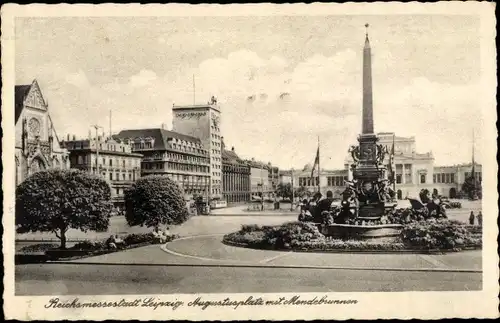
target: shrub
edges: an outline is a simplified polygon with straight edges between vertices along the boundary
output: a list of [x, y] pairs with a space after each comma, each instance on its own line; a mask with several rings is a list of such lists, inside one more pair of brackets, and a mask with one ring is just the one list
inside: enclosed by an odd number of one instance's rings
[[460, 202], [456, 201], [452, 202], [450, 202], [448, 203], [448, 207], [451, 209], [455, 209], [459, 208], [458, 209], [462, 208], [462, 206]]
[[24, 247], [20, 249], [20, 252], [25, 253], [44, 252], [48, 250], [56, 249], [61, 245], [53, 244], [46, 244], [42, 243], [40, 244], [35, 244], [27, 246]]
[[18, 233], [35, 232], [53, 232], [61, 241], [61, 249], [66, 248], [66, 233], [69, 228], [76, 229], [86, 232], [90, 230], [95, 231], [104, 231], [108, 229], [110, 213], [112, 208], [110, 187], [103, 179], [85, 172], [73, 169], [69, 170], [60, 170], [53, 169], [37, 172], [29, 177], [16, 188], [16, 206], [15, 219]]
[[430, 220], [417, 222], [406, 225], [403, 229], [401, 234], [402, 240], [404, 243], [414, 248], [437, 249], [459, 249], [465, 246], [478, 243], [474, 239], [471, 232], [464, 223], [458, 221], [442, 219], [439, 220], [431, 219]]
[[76, 250], [85, 250], [94, 251], [103, 250], [107, 248], [105, 241], [91, 241], [85, 240], [87, 241], [80, 242], [76, 244], [71, 248], [69, 249]]
[[147, 233], [143, 234], [130, 234], [126, 236], [123, 240], [128, 245], [140, 244], [141, 243], [148, 242], [153, 243], [154, 239], [154, 235], [151, 233]]
[[161, 225], [172, 224], [180, 224], [186, 221], [189, 217], [189, 213], [181, 190], [175, 182], [168, 178], [163, 176], [154, 175], [141, 178], [134, 183], [130, 189], [125, 192], [126, 220], [130, 226], [138, 226], [157, 227]]

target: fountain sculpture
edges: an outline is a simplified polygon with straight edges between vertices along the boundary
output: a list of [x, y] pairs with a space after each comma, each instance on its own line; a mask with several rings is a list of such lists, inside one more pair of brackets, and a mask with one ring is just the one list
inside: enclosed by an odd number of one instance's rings
[[349, 149], [354, 162], [351, 166], [352, 180], [347, 182], [347, 186], [344, 192], [340, 210], [324, 214], [324, 219], [320, 229], [326, 235], [342, 238], [367, 239], [384, 238], [398, 235], [402, 226], [398, 224], [389, 224], [386, 216], [395, 209], [396, 205], [394, 190], [389, 187], [393, 184], [394, 176], [388, 176], [388, 170], [383, 164], [385, 157], [389, 151], [386, 146], [378, 144], [378, 138], [374, 131], [371, 66], [371, 49], [367, 32], [363, 53], [363, 103], [362, 132], [358, 138], [359, 145], [353, 146]]

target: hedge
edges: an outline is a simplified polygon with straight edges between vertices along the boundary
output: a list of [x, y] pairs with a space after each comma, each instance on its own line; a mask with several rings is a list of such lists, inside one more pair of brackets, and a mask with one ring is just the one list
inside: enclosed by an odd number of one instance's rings
[[347, 240], [334, 239], [321, 234], [315, 224], [300, 222], [293, 222], [275, 226], [243, 225], [240, 231], [228, 234], [223, 237], [223, 242], [232, 245], [263, 249], [288, 250], [356, 250], [360, 251], [431, 250], [460, 250], [464, 248], [478, 248], [482, 247], [481, 238], [477, 236], [477, 230], [457, 221], [431, 219], [427, 221], [421, 221], [405, 224], [400, 236], [391, 241]]

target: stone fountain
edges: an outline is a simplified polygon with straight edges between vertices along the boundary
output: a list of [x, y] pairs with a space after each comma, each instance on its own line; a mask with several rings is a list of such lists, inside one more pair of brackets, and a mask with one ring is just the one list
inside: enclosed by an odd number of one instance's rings
[[324, 235], [347, 239], [384, 239], [399, 235], [402, 226], [398, 224], [390, 224], [386, 219], [388, 214], [395, 209], [397, 204], [394, 192], [391, 188], [395, 176], [388, 176], [388, 171], [383, 164], [384, 159], [388, 151], [387, 147], [378, 144], [378, 137], [374, 132], [373, 109], [371, 63], [371, 49], [367, 32], [363, 52], [363, 101], [362, 132], [358, 138], [359, 145], [351, 147], [349, 151], [353, 158], [354, 162], [351, 166], [352, 174], [352, 180], [347, 183], [340, 209], [334, 215], [326, 214], [320, 228]]

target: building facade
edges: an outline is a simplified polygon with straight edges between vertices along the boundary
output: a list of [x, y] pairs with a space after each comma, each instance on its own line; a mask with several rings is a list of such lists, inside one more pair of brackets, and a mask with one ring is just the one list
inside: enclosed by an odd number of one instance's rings
[[173, 131], [182, 134], [201, 139], [202, 146], [208, 150], [210, 163], [209, 164], [210, 185], [209, 192], [211, 199], [218, 199], [222, 198], [223, 185], [222, 180], [223, 175], [222, 162], [222, 152], [221, 131], [220, 127], [221, 121], [221, 114], [220, 109], [215, 98], [213, 97], [209, 103], [202, 105], [197, 105], [173, 106]]
[[47, 103], [43, 96], [37, 81], [35, 79], [30, 85], [15, 85], [15, 182], [16, 186], [26, 179], [30, 175], [38, 171], [52, 168], [59, 169], [67, 169], [70, 167], [68, 151], [62, 147], [59, 140], [49, 113], [49, 108]]
[[[472, 163], [447, 166], [434, 166], [434, 158], [432, 152], [417, 153], [415, 137], [399, 137], [392, 133], [378, 133], [379, 144], [386, 145], [390, 153], [394, 141], [395, 153], [394, 159], [395, 169], [395, 188], [397, 199], [403, 199], [409, 197], [417, 198], [420, 190], [425, 189], [442, 196], [453, 198], [457, 197], [466, 178], [470, 177], [472, 170]], [[340, 197], [340, 193], [345, 189], [345, 181], [353, 179], [350, 166], [353, 162], [352, 156], [347, 156], [345, 160], [344, 169], [338, 170], [328, 170], [322, 169], [318, 178], [316, 170], [311, 178], [312, 165], [307, 164], [302, 170], [286, 171], [280, 171], [280, 183], [291, 183], [292, 173], [294, 189], [301, 187], [311, 193], [318, 191], [318, 181], [320, 181], [321, 192], [323, 195], [329, 190], [333, 192], [335, 197]], [[475, 179], [482, 181], [482, 168], [480, 164], [474, 163]], [[383, 165], [388, 168], [390, 156], [386, 154]]]
[[76, 168], [92, 174], [97, 174], [109, 183], [111, 190], [111, 196], [114, 206], [119, 210], [124, 208], [124, 193], [141, 175], [141, 165], [142, 155], [137, 153], [133, 153], [130, 144], [122, 141], [102, 136], [80, 140], [70, 139], [68, 134], [67, 140], [61, 144], [70, 152], [70, 162], [71, 168]]
[[250, 166], [240, 158], [235, 152], [234, 147], [227, 151], [222, 140], [222, 162], [223, 168], [222, 172], [223, 176], [223, 199], [230, 203], [236, 203], [247, 202], [251, 200]]
[[142, 154], [141, 173], [142, 176], [153, 175], [161, 175], [169, 177], [179, 185], [184, 192], [186, 200], [190, 200], [198, 196], [208, 196], [210, 187], [210, 156], [208, 150], [205, 149], [200, 139], [194, 137], [160, 128], [147, 129], [124, 130], [114, 137], [126, 143], [130, 144], [133, 152]]

